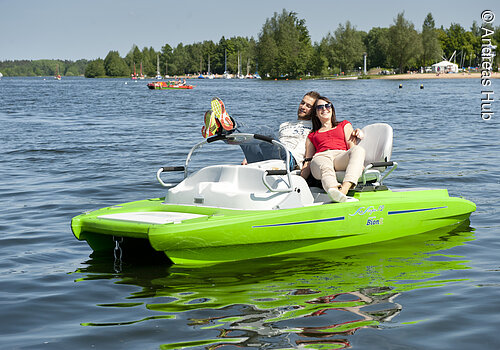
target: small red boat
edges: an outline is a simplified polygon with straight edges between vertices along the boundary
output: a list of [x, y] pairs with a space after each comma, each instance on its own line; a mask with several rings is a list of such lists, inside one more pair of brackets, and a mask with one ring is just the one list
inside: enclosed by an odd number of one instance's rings
[[153, 82], [147, 84], [147, 85], [149, 89], [193, 89], [194, 85], [188, 85], [177, 82], [171, 81], [166, 82], [162, 81], [155, 81]]

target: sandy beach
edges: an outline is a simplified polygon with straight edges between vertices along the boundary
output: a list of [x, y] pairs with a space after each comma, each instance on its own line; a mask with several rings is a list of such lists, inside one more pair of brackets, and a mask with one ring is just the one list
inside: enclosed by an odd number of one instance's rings
[[[449, 73], [445, 74], [427, 73], [404, 74], [384, 75], [371, 75], [370, 78], [373, 79], [378, 79], [401, 80], [412, 80], [435, 79], [481, 79], [481, 72], [474, 72], [472, 73]], [[492, 76], [489, 78], [500, 78], [500, 73], [496, 72], [492, 72]]]

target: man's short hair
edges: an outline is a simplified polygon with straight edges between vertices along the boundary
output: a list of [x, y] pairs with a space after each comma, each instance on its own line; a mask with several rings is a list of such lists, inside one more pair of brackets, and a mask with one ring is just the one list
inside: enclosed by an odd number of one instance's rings
[[311, 91], [307, 93], [303, 96], [309, 96], [315, 99], [315, 100], [319, 98], [320, 96], [321, 95], [317, 92], [315, 91]]

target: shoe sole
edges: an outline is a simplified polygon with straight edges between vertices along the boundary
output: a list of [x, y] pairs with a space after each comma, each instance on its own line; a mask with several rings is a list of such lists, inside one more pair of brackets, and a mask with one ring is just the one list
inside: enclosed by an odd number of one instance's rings
[[211, 101], [211, 107], [220, 123], [222, 127], [226, 130], [231, 130], [234, 128], [234, 124], [231, 118], [227, 113], [224, 104], [222, 100], [216, 97], [214, 97]]
[[201, 132], [203, 137], [206, 138], [216, 135], [217, 131], [219, 128], [219, 124], [213, 111], [212, 110], [208, 110], [205, 114], [204, 118], [204, 122], [205, 124], [202, 128]]

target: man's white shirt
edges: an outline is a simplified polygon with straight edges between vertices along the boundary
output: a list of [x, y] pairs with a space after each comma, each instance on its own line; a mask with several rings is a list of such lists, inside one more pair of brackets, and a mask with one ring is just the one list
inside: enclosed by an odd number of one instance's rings
[[306, 140], [308, 135], [312, 129], [312, 122], [309, 120], [297, 120], [292, 122], [285, 122], [280, 125], [279, 130], [279, 141], [291, 152], [297, 163], [301, 168], [305, 152], [305, 146]]

